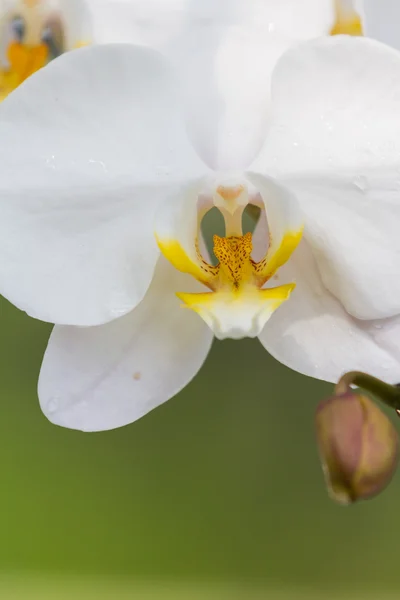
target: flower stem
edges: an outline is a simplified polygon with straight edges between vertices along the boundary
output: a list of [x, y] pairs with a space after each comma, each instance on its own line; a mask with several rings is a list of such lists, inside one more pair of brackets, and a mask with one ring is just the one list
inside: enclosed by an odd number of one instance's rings
[[388, 406], [396, 410], [400, 415], [400, 387], [395, 385], [388, 384], [376, 378], [361, 372], [354, 371], [344, 374], [335, 387], [335, 392], [340, 395], [346, 393], [352, 385], [362, 388], [375, 396]]

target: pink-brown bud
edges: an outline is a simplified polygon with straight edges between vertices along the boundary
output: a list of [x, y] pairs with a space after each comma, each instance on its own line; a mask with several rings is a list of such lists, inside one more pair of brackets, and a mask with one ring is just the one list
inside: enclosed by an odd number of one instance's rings
[[349, 504], [361, 499], [367, 499], [378, 494], [388, 485], [396, 468], [398, 456], [398, 438], [396, 430], [385, 414], [368, 397], [349, 391], [343, 394], [334, 396], [322, 402], [317, 409], [316, 416], [317, 439], [322, 463], [330, 494], [334, 500], [342, 504]]

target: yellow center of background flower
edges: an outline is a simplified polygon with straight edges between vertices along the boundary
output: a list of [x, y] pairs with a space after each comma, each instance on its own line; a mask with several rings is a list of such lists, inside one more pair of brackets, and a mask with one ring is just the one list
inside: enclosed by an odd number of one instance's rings
[[330, 32], [331, 35], [342, 35], [363, 36], [363, 29], [361, 19], [357, 12], [341, 0], [335, 0], [336, 19], [335, 23]]

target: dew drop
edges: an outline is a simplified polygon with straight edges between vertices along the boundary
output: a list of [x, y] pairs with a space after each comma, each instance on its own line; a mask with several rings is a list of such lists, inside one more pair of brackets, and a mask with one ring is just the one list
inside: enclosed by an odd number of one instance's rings
[[359, 190], [364, 191], [368, 188], [368, 182], [366, 177], [361, 175], [359, 176], [358, 176], [353, 179], [353, 183]]
[[50, 399], [47, 404], [47, 410], [48, 414], [54, 414], [57, 410], [59, 406], [59, 401], [57, 397], [54, 397]]
[[56, 160], [55, 155], [51, 155], [51, 156], [46, 158], [46, 165], [50, 168], [54, 170], [56, 169]]
[[158, 166], [156, 169], [156, 175], [157, 177], [161, 177], [168, 176], [170, 173], [169, 168], [165, 166]]

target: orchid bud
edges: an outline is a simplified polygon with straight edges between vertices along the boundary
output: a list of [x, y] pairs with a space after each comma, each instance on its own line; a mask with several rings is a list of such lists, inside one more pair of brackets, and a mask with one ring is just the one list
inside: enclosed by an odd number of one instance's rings
[[316, 418], [317, 439], [324, 472], [330, 494], [334, 500], [342, 504], [349, 504], [362, 499], [367, 499], [380, 493], [389, 483], [394, 473], [398, 457], [398, 439], [396, 430], [385, 414], [367, 397], [354, 392], [350, 388], [347, 392], [330, 398], [322, 402], [317, 409]]

